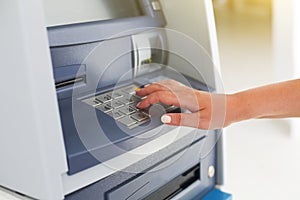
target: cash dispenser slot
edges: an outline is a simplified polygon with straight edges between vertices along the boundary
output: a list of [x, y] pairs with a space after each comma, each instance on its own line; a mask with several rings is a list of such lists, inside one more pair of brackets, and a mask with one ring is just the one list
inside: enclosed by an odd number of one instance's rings
[[202, 147], [202, 145], [205, 140], [205, 136], [196, 140], [191, 144], [175, 152], [171, 155], [167, 157], [163, 158], [163, 162], [159, 162], [143, 172], [113, 188], [106, 193], [106, 198], [104, 198], [108, 200], [121, 199], [132, 200], [141, 199], [148, 200], [165, 199], [169, 199], [177, 195], [181, 191], [187, 188], [196, 181], [201, 179], [200, 177], [202, 164], [200, 163], [198, 159], [192, 160], [190, 158], [196, 155]]
[[116, 195], [117, 194], [111, 194], [108, 199], [116, 199], [119, 197], [129, 200], [139, 199], [148, 200], [155, 200], [159, 199], [163, 200], [167, 200], [172, 198], [178, 194], [196, 181], [201, 179], [200, 178], [200, 165], [199, 163], [193, 167], [189, 169], [172, 180], [158, 190], [145, 197], [143, 196], [148, 193], [147, 192], [151, 191], [152, 188], [155, 188], [155, 185], [159, 185], [159, 183], [152, 183], [156, 181], [154, 181], [150, 179], [141, 184], [132, 186], [132, 188], [136, 189], [132, 191], [130, 190], [125, 190], [128, 192], [127, 196], [123, 193], [122, 192]]
[[170, 199], [175, 196], [196, 181], [200, 179], [200, 164], [197, 164], [197, 165], [191, 168], [185, 172], [175, 178], [169, 182], [157, 191], [151, 194], [147, 197], [146, 196], [145, 200], [167, 199]]

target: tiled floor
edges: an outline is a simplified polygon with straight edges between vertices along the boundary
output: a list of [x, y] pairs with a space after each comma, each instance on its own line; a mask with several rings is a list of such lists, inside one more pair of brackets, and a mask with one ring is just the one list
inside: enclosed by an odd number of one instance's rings
[[[233, 193], [234, 199], [241, 200], [268, 200], [299, 199], [300, 195], [300, 141], [294, 139], [290, 136], [288, 123], [283, 120], [251, 120], [232, 125], [226, 129], [226, 182], [224, 190]], [[246, 9], [239, 12], [234, 12], [222, 7], [216, 7], [216, 17], [223, 78], [225, 89], [229, 93], [257, 86], [275, 81], [273, 73], [272, 62], [271, 17], [260, 10], [255, 8]]]

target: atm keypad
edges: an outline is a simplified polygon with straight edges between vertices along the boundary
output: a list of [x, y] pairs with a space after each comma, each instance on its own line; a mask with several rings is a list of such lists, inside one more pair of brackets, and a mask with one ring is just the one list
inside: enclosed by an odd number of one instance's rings
[[[87, 99], [81, 100], [84, 102], [103, 112], [107, 114], [130, 129], [134, 128], [147, 122], [150, 121], [149, 109], [137, 109], [136, 104], [143, 99], [135, 94], [135, 90], [137, 87], [137, 85], [133, 84], [123, 88], [115, 90], [115, 91], [102, 94]], [[165, 108], [166, 112], [167, 111], [173, 110], [174, 106], [161, 105]]]

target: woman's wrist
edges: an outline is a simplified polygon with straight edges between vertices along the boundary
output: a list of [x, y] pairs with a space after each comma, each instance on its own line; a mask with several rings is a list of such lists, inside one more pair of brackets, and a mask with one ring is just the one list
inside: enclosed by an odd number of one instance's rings
[[248, 96], [243, 95], [243, 93], [234, 93], [236, 94], [231, 94], [227, 95], [227, 99], [226, 116], [225, 124], [226, 126], [231, 124], [237, 122], [253, 118], [255, 117], [255, 113], [251, 109], [253, 105], [251, 103], [247, 97]]
[[227, 96], [226, 99], [227, 99], [226, 104], [226, 113], [225, 122], [225, 126], [227, 126], [231, 124], [236, 122], [244, 120], [243, 119], [243, 114], [245, 114], [243, 110], [244, 110], [243, 105], [243, 104], [240, 99], [238, 94], [228, 94], [230, 95], [225, 95]]

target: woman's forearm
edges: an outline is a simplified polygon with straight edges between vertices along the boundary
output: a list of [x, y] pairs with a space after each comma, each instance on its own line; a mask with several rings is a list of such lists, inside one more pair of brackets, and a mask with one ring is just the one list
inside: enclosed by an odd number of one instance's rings
[[300, 79], [274, 84], [252, 89], [244, 91], [234, 94], [227, 96], [227, 110], [226, 119], [228, 125], [235, 122], [249, 119], [254, 118], [272, 118], [295, 117], [300, 117]]

